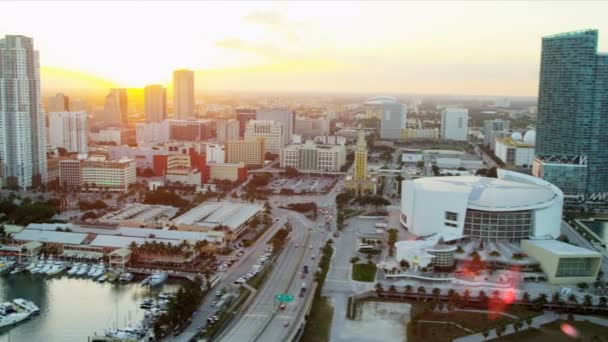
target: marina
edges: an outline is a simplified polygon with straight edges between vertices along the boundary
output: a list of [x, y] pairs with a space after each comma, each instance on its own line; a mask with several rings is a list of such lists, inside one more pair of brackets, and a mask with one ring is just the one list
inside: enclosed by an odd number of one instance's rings
[[55, 260], [41, 258], [16, 267], [16, 262], [11, 260], [0, 261], [6, 268], [0, 278], [0, 305], [0, 315], [4, 312], [11, 316], [5, 319], [0, 318], [0, 341], [84, 341], [93, 337], [106, 337], [132, 339], [143, 337], [146, 333], [143, 325], [148, 324], [161, 314], [172, 294], [181, 285], [169, 282], [167, 273], [155, 272], [145, 278], [152, 282], [146, 286], [138, 285], [141, 278], [132, 273], [122, 273], [110, 270], [101, 262], [75, 262], [71, 264], [66, 261]]

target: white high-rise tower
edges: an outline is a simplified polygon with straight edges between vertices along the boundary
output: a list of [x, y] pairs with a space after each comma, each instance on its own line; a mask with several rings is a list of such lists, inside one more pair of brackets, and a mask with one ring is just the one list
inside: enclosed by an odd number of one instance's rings
[[2, 180], [5, 185], [16, 186], [23, 188], [42, 185], [46, 183], [47, 177], [45, 124], [44, 116], [41, 110], [40, 93], [39, 58], [38, 51], [34, 50], [32, 38], [16, 35], [6, 35], [0, 42], [0, 152]]
[[182, 69], [173, 71], [173, 119], [189, 119], [195, 117], [194, 108], [194, 74], [193, 70]]

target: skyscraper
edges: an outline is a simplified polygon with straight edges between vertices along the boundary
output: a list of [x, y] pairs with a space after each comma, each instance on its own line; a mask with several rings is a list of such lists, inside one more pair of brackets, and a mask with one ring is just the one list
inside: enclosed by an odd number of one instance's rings
[[12, 186], [25, 187], [36, 186], [46, 183], [47, 177], [45, 123], [44, 115], [41, 110], [40, 93], [39, 60], [38, 51], [34, 50], [33, 39], [28, 37], [16, 35], [8, 35], [0, 41], [0, 156], [2, 168], [2, 179], [4, 184]]
[[447, 108], [442, 111], [441, 122], [441, 139], [444, 140], [463, 141], [467, 141], [468, 135], [468, 110], [460, 108]]
[[566, 200], [606, 200], [608, 196], [608, 110], [608, 55], [597, 53], [598, 30], [584, 30], [547, 36], [542, 39], [542, 46], [538, 106], [538, 116], [536, 142], [536, 156], [533, 167], [533, 174], [556, 185], [564, 192]]
[[47, 113], [56, 112], [69, 112], [70, 110], [69, 101], [69, 97], [65, 95], [62, 93], [58, 93], [53, 97], [49, 98], [47, 109]]
[[173, 71], [173, 118], [178, 119], [183, 119], [194, 118], [195, 115], [194, 110], [195, 106], [194, 99], [194, 74], [193, 70], [181, 69]]
[[385, 96], [370, 97], [365, 103], [365, 107], [372, 108], [378, 113], [380, 120], [380, 138], [385, 139], [402, 139], [402, 132], [406, 127], [407, 105], [401, 103], [396, 98]]
[[354, 169], [353, 180], [357, 181], [365, 180], [367, 177], [367, 144], [364, 131], [360, 130], [358, 133], [358, 139], [356, 144], [354, 165]]
[[80, 154], [85, 154], [88, 152], [87, 135], [87, 113], [83, 112], [54, 112], [49, 114], [49, 137], [48, 141], [51, 146], [65, 148], [69, 152], [76, 152]]
[[228, 140], [238, 140], [239, 136], [239, 122], [233, 119], [231, 120], [218, 120], [216, 123], [216, 139], [219, 143], [223, 143]]
[[285, 109], [275, 109], [271, 110], [266, 110], [257, 112], [256, 120], [270, 120], [280, 122], [285, 126], [284, 132], [285, 136], [284, 140], [284, 144], [290, 144], [291, 140], [295, 127], [295, 112]]
[[144, 88], [145, 106], [144, 104], [145, 120], [148, 122], [160, 122], [166, 119], [166, 89], [160, 85], [149, 85]]
[[128, 115], [127, 89], [121, 88], [114, 88], [116, 89], [111, 89], [109, 94], [105, 98], [104, 110], [105, 116], [103, 121], [108, 122], [106, 123], [120, 124], [125, 127], [129, 124]]
[[255, 120], [257, 117], [257, 110], [255, 109], [240, 108], [236, 109], [236, 119], [239, 123], [239, 137], [244, 137], [245, 130], [246, 126], [246, 123], [251, 120]]
[[497, 135], [496, 132], [504, 132], [509, 131], [510, 127], [510, 121], [506, 120], [496, 119], [491, 120], [484, 120], [484, 126], [483, 130], [484, 138], [484, 145], [490, 146], [493, 151], [494, 148], [494, 141]]

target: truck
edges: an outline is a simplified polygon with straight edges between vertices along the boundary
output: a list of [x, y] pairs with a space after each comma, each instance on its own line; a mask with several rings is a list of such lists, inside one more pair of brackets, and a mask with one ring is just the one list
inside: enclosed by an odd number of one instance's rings
[[379, 222], [381, 223], [376, 223], [375, 226], [377, 228], [387, 228], [388, 226], [388, 224], [386, 223]]

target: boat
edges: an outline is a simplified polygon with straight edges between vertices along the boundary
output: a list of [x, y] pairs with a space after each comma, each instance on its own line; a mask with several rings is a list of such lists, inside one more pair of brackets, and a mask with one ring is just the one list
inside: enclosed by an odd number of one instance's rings
[[10, 273], [12, 275], [20, 273], [26, 270], [25, 269], [24, 267], [16, 267], [18, 268], [14, 268]]
[[127, 272], [120, 275], [119, 280], [122, 283], [127, 283], [131, 281], [134, 277], [135, 276], [131, 273], [130, 273]]
[[169, 300], [174, 297], [175, 297], [175, 294], [171, 293], [160, 293], [158, 297], [163, 300]]
[[69, 269], [67, 273], [69, 276], [76, 275], [79, 270], [81, 266], [80, 266], [81, 264], [80, 263], [76, 263]]
[[25, 270], [29, 271], [35, 268], [36, 267], [38, 262], [36, 260], [32, 260], [30, 264], [29, 265], [25, 267]]
[[92, 265], [90, 269], [86, 274], [87, 277], [91, 277], [97, 272], [98, 268], [98, 266], [96, 265]]
[[8, 271], [12, 269], [12, 268], [15, 264], [16, 263], [14, 261], [4, 260], [1, 261], [0, 262], [0, 274], [1, 274]]
[[118, 329], [120, 330], [106, 330], [105, 332], [105, 336], [111, 338], [115, 340], [136, 340], [140, 338], [138, 335], [133, 333], [122, 330]]
[[82, 265], [76, 274], [78, 276], [83, 276], [87, 274], [89, 270], [89, 267], [85, 264], [83, 265]]
[[109, 278], [106, 275], [102, 275], [102, 276], [96, 279], [99, 282], [104, 282]]
[[149, 285], [152, 287], [161, 285], [167, 280], [168, 276], [168, 274], [164, 272], [160, 272], [152, 275], [149, 281]]
[[91, 277], [95, 279], [99, 278], [100, 277], [105, 274], [106, 271], [105, 268], [102, 263], [97, 267], [95, 272], [93, 273]]
[[18, 323], [26, 319], [30, 316], [30, 312], [22, 308], [11, 302], [7, 302], [0, 304], [0, 327], [2, 327]]
[[152, 277], [153, 276], [149, 276], [147, 277], [143, 280], [140, 283], [141, 286], [143, 286], [147, 285], [150, 281]]
[[18, 298], [13, 300], [13, 303], [27, 311], [32, 315], [36, 315], [40, 313], [40, 310], [38, 306], [37, 306], [31, 301], [26, 300], [22, 298]]
[[52, 268], [54, 264], [53, 262], [48, 262], [47, 260], [47, 263], [37, 272], [35, 273], [41, 274], [45, 274]]
[[49, 276], [53, 276], [63, 272], [66, 268], [65, 264], [62, 262], [56, 262], [52, 267], [46, 274]]

